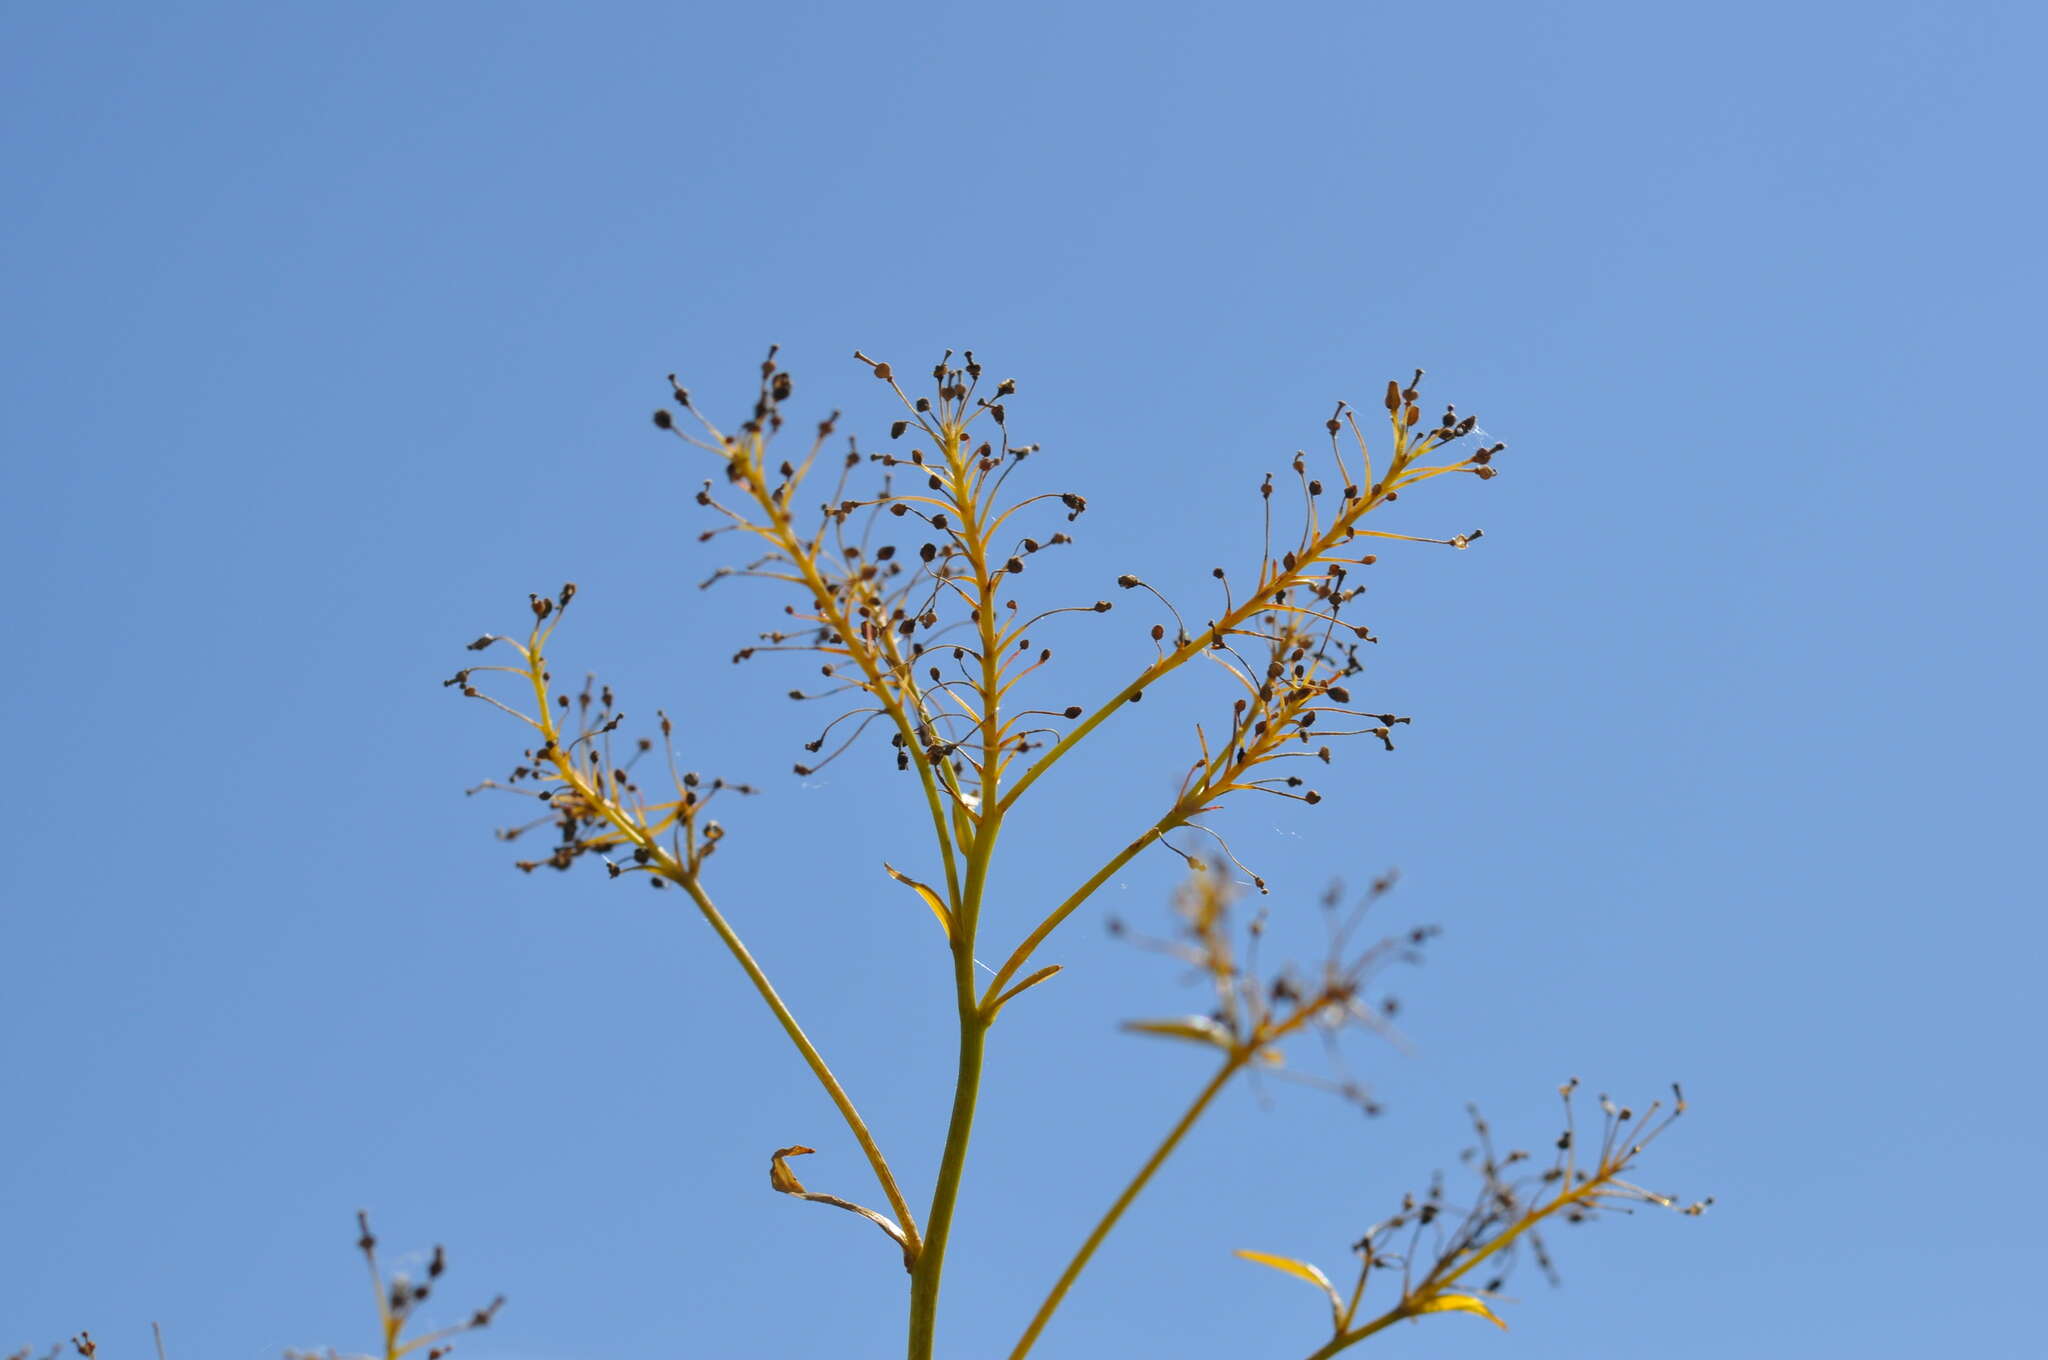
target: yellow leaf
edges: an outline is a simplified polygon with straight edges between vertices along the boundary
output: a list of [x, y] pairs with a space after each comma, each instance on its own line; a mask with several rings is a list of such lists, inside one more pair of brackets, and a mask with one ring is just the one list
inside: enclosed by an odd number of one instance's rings
[[1122, 1027], [1125, 1031], [1187, 1039], [1210, 1044], [1228, 1051], [1234, 1049], [1234, 1040], [1229, 1030], [1214, 1018], [1206, 1016], [1192, 1016], [1181, 1019], [1125, 1022]]
[[883, 867], [889, 876], [913, 889], [935, 914], [950, 942], [953, 937], [953, 917], [944, 901], [934, 889], [905, 875], [885, 862]]
[[806, 1194], [805, 1188], [786, 1164], [785, 1159], [792, 1156], [814, 1154], [814, 1148], [798, 1145], [778, 1149], [771, 1155], [771, 1188], [779, 1192], [801, 1196]]
[[1508, 1330], [1507, 1325], [1493, 1313], [1484, 1301], [1474, 1296], [1458, 1294], [1437, 1294], [1415, 1305], [1412, 1310], [1416, 1314], [1435, 1312], [1466, 1312], [1475, 1314], [1492, 1322], [1503, 1330]]
[[1313, 1284], [1320, 1288], [1330, 1300], [1337, 1329], [1341, 1332], [1345, 1323], [1343, 1302], [1328, 1277], [1315, 1265], [1290, 1258], [1247, 1250], [1239, 1249], [1234, 1253], [1239, 1257], [1280, 1271]]
[[1264, 1253], [1240, 1249], [1234, 1253], [1241, 1258], [1279, 1270], [1310, 1282], [1325, 1290], [1332, 1289], [1331, 1283], [1325, 1274], [1315, 1265], [1290, 1258]]

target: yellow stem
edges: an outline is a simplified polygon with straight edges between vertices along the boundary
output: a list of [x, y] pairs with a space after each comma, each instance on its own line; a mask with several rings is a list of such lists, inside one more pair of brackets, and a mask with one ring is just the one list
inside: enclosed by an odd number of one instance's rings
[[1094, 1227], [1053, 1286], [1009, 1356], [1009, 1360], [1021, 1360], [1030, 1351], [1076, 1279], [1125, 1212], [1216, 1097], [1249, 1058], [1250, 1050], [1232, 1053]]

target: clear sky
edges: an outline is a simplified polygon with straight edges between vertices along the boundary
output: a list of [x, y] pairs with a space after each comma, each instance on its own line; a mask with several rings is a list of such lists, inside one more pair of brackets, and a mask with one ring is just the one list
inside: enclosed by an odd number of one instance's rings
[[[441, 689], [477, 632], [520, 627], [527, 591], [580, 582], [558, 663], [603, 668], [631, 713], [676, 712], [690, 764], [757, 782], [710, 880], [919, 1188], [929, 1187], [951, 1075], [951, 999], [933, 923], [879, 868], [929, 855], [880, 742], [808, 782], [786, 773], [819, 716], [782, 698], [808, 666], [726, 658], [782, 606], [770, 591], [695, 587], [725, 556], [690, 497], [707, 470], [648, 426], [670, 370], [735, 421], [770, 341], [795, 371], [800, 421], [836, 406], [877, 441], [893, 416], [854, 348], [918, 373], [950, 345], [1019, 380], [1011, 428], [1045, 446], [1028, 473], [1091, 499], [1077, 548], [1027, 581], [1042, 604], [1091, 599], [1133, 569], [1206, 609], [1210, 566], [1256, 560], [1258, 478], [1319, 443], [1328, 409], [1412, 370], [1509, 444], [1498, 480], [1445, 479], [1397, 507], [1411, 532], [1488, 531], [1473, 551], [1391, 550], [1373, 580], [1370, 702], [1415, 716], [1394, 754], [1351, 749], [1313, 809], [1273, 801], [1229, 814], [1235, 848], [1270, 877], [1283, 941], [1330, 878], [1403, 872], [1382, 920], [1444, 926], [1425, 966], [1398, 978], [1408, 1047], [1349, 1045], [1388, 1111], [1376, 1121], [1285, 1083], [1233, 1092], [1114, 1238], [1039, 1353], [1196, 1359], [1306, 1355], [1327, 1322], [1313, 1291], [1229, 1256], [1246, 1246], [1343, 1265], [1348, 1243], [1461, 1148], [1464, 1102], [1481, 1101], [1507, 1142], [1542, 1144], [1566, 1076], [1640, 1103], [1682, 1078], [1695, 1108], [1641, 1172], [1651, 1185], [1720, 1201], [1702, 1221], [1645, 1214], [1559, 1235], [1562, 1289], [1518, 1275], [1507, 1337], [1468, 1317], [1395, 1331], [1390, 1356], [2026, 1356], [2039, 1345], [2023, 1296], [2048, 1268], [2025, 1196], [2042, 1150], [2038, 813], [2042, 466], [2025, 433], [2042, 374], [2037, 6], [1734, 4], [5, 5], [0, 575], [9, 585], [0, 1060], [0, 1351], [92, 1329], [110, 1358], [146, 1355], [158, 1320], [174, 1360], [372, 1344], [350, 1215], [367, 1206], [394, 1249], [450, 1245], [447, 1309], [503, 1291], [510, 1304], [470, 1357], [898, 1355], [901, 1271], [866, 1225], [768, 1192], [767, 1152], [808, 1142], [807, 1182], [859, 1196], [862, 1164], [731, 962], [681, 901], [594, 874], [519, 876], [467, 784], [505, 772], [522, 742], [510, 721]], [[1115, 880], [1049, 952], [1069, 967], [997, 1029], [940, 1348], [961, 1360], [1001, 1353], [1087, 1224], [1205, 1076], [1201, 1054], [1117, 1033], [1118, 1020], [1197, 1007], [1173, 965], [1106, 938], [1105, 913], [1160, 926], [1176, 867], [1162, 855]], [[1193, 668], [1056, 777], [1007, 840], [992, 918], [1015, 929], [1144, 824], [1225, 688]], [[1075, 625], [1041, 698], [1088, 704], [1149, 653], [1139, 613]]]

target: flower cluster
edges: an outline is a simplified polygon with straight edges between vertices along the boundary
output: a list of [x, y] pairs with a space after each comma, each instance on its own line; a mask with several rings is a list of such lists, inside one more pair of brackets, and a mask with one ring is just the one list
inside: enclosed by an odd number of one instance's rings
[[[1439, 1175], [1424, 1194], [1405, 1196], [1398, 1211], [1368, 1230], [1351, 1248], [1360, 1260], [1355, 1283], [1347, 1297], [1313, 1264], [1262, 1252], [1238, 1251], [1239, 1256], [1309, 1281], [1323, 1290], [1332, 1308], [1333, 1335], [1309, 1360], [1324, 1360], [1400, 1321], [1440, 1312], [1469, 1312], [1505, 1328], [1488, 1303], [1498, 1295], [1517, 1254], [1525, 1250], [1554, 1282], [1556, 1274], [1540, 1228], [1553, 1221], [1581, 1223], [1617, 1206], [1646, 1204], [1697, 1217], [1712, 1204], [1711, 1198], [1690, 1203], [1644, 1188], [1624, 1178], [1637, 1159], [1685, 1111], [1683, 1092], [1674, 1084], [1672, 1105], [1655, 1102], [1640, 1113], [1599, 1096], [1603, 1122], [1600, 1140], [1591, 1158], [1583, 1158], [1574, 1112], [1577, 1078], [1558, 1088], [1564, 1105], [1564, 1128], [1555, 1141], [1555, 1157], [1542, 1169], [1526, 1150], [1496, 1151], [1489, 1125], [1474, 1107], [1471, 1113], [1477, 1143], [1463, 1155], [1480, 1181], [1467, 1204], [1452, 1203]], [[1399, 1297], [1370, 1321], [1357, 1320], [1369, 1280], [1394, 1269], [1400, 1272]], [[1484, 1265], [1492, 1270], [1479, 1285], [1465, 1282]]]
[[[518, 860], [517, 867], [526, 872], [545, 866], [564, 871], [585, 855], [598, 854], [614, 877], [633, 872], [650, 873], [654, 886], [695, 877], [724, 835], [723, 826], [703, 814], [719, 793], [752, 794], [752, 787], [680, 770], [675, 757], [672, 719], [657, 711], [669, 796], [649, 799], [635, 770], [654, 748], [653, 738], [614, 739], [624, 719], [611, 689], [588, 677], [576, 697], [554, 691], [545, 651], [553, 629], [577, 593], [572, 582], [553, 597], [529, 596], [534, 622], [525, 640], [487, 633], [469, 644], [475, 652], [503, 646], [516, 654], [517, 665], [471, 665], [443, 683], [504, 710], [532, 727], [539, 737], [505, 781], [486, 780], [469, 792], [498, 788], [533, 798], [548, 809], [540, 818], [498, 831], [499, 838], [511, 842], [544, 825], [556, 834], [546, 858]], [[523, 712], [481, 690], [475, 680], [488, 672], [513, 675], [530, 694], [534, 711]]]

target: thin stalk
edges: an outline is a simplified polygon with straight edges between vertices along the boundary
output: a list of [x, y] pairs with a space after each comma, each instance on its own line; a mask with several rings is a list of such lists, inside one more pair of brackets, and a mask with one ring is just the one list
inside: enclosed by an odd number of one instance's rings
[[906, 1237], [906, 1253], [914, 1259], [922, 1252], [918, 1226], [885, 1158], [852, 1101], [756, 961], [692, 875], [672, 879], [679, 882], [746, 973], [841, 1114], [865, 1154]]
[[1110, 878], [1139, 853], [1164, 833], [1167, 823], [1163, 821], [1151, 827], [1104, 865], [1048, 915], [1014, 951], [994, 976], [986, 991], [985, 1007], [992, 1016], [994, 1002], [1010, 979], [1020, 970], [1043, 941]]
[[1095, 873], [1036, 926], [999, 969], [986, 992], [985, 1008], [992, 1017], [995, 1000], [1009, 980], [1027, 964], [1038, 947], [1112, 876], [1140, 852], [1172, 829], [1185, 825], [1211, 797], [1241, 787], [1234, 782], [1288, 738], [1290, 732], [1280, 723], [1273, 723], [1264, 737], [1252, 743], [1252, 750], [1241, 759], [1227, 762], [1231, 751], [1238, 748], [1234, 740], [1209, 761], [1200, 780], [1193, 782], [1174, 807]]
[[1021, 1360], [1029, 1352], [1076, 1279], [1125, 1212], [1209, 1106], [1249, 1057], [1249, 1053], [1234, 1053], [1208, 1083], [1090, 1233], [1051, 1290], [1009, 1356], [1009, 1360]]

